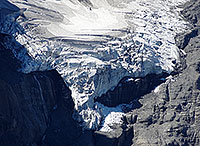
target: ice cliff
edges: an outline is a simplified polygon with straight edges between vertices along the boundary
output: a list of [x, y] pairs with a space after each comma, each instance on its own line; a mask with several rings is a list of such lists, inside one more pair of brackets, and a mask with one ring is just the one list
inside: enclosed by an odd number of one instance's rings
[[179, 5], [184, 3], [188, 0], [100, 0], [102, 1], [94, 0], [9, 0], [12, 4], [17, 6], [20, 10], [16, 10], [16, 12], [5, 16], [1, 25], [0, 32], [13, 35], [18, 42], [26, 48], [26, 50], [16, 47], [12, 49], [17, 58], [23, 62], [23, 68], [20, 70], [26, 73], [38, 70], [43, 70], [56, 69], [64, 80], [67, 86], [71, 89], [76, 111], [74, 116], [85, 128], [94, 129], [99, 127], [102, 116], [111, 121], [112, 114], [117, 119], [115, 115], [123, 115], [120, 110], [116, 111], [120, 114], [113, 114], [111, 109], [105, 110], [104, 106], [98, 103], [94, 103], [94, 99], [100, 96], [117, 85], [122, 78], [127, 76], [134, 77], [142, 77], [152, 73], [157, 74], [165, 72], [171, 73], [179, 62], [181, 50], [176, 46], [174, 38], [176, 34], [185, 31], [190, 27], [188, 23], [183, 20], [179, 13], [181, 9]]

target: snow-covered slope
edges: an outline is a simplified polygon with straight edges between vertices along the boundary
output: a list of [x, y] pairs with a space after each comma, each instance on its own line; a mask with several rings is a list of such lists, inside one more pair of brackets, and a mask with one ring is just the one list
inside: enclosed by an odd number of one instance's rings
[[[174, 36], [189, 27], [187, 23], [178, 15], [180, 10], [177, 6], [186, 2], [187, 0], [100, 0], [8, 0], [13, 4], [21, 8], [20, 12], [10, 15], [5, 19], [10, 27], [5, 28], [1, 32], [13, 34], [18, 42], [27, 48], [29, 56], [25, 55], [24, 51], [14, 51], [19, 59], [23, 61], [24, 65], [22, 72], [30, 72], [36, 70], [56, 69], [61, 75], [66, 83], [72, 91], [72, 95], [77, 113], [73, 116], [86, 128], [97, 128], [100, 123], [101, 117], [109, 114], [103, 113], [102, 104], [94, 103], [94, 99], [116, 86], [121, 79], [126, 76], [138, 77], [153, 73], [172, 72], [174, 69], [175, 64], [179, 62], [180, 51], [175, 44]], [[12, 22], [16, 22], [13, 26]]]

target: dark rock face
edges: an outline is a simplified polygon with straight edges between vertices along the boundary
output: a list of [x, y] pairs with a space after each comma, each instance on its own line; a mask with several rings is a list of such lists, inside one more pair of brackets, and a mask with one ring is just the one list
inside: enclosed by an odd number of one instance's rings
[[184, 49], [188, 44], [190, 42], [190, 38], [191, 39], [195, 37], [198, 36], [199, 32], [200, 32], [200, 28], [196, 28], [192, 30], [186, 34], [180, 34], [176, 36], [176, 44], [180, 49]]
[[81, 127], [79, 127], [72, 117], [71, 112], [73, 110], [69, 110], [68, 108], [68, 104], [65, 103], [69, 101], [66, 100], [66, 102], [62, 101], [58, 104], [57, 108], [53, 113], [52, 111], [51, 117], [50, 115], [51, 121], [49, 127], [47, 128], [45, 133], [39, 145], [42, 146], [86, 146], [94, 146], [93, 133], [92, 131], [85, 131], [83, 132]]
[[199, 26], [200, 24], [200, 4], [198, 0], [192, 0], [188, 2], [184, 5], [184, 9], [185, 10], [181, 11], [181, 13], [187, 21], [188, 21], [195, 26]]
[[6, 15], [14, 12], [19, 11], [19, 8], [12, 4], [6, 0], [1, 0], [0, 9], [0, 20], [2, 20], [2, 18], [6, 16]]
[[95, 146], [103, 146], [101, 145], [108, 146], [130, 146], [132, 142], [133, 132], [133, 128], [132, 126], [128, 127], [124, 127], [120, 125], [116, 125], [113, 127], [113, 131], [109, 132], [110, 133], [106, 132], [103, 132], [97, 131], [94, 133], [95, 141]]
[[38, 142], [44, 133], [49, 124], [49, 117], [50, 113], [57, 102], [59, 98], [56, 94], [56, 89], [55, 84], [49, 75], [43, 76], [45, 74], [36, 73], [32, 73], [34, 74], [22, 75], [19, 74], [19, 82], [14, 83], [10, 83], [7, 80], [1, 79], [1, 89], [0, 93], [1, 97], [1, 117], [5, 123], [2, 125], [1, 138], [1, 142], [5, 145], [4, 141], [7, 142], [14, 142], [15, 145], [22, 143], [26, 144], [36, 142]]
[[20, 64], [14, 57], [11, 51], [3, 47], [3, 42], [5, 35], [1, 34], [1, 38], [0, 61], [0, 146], [10, 146], [14, 145], [16, 146], [24, 144], [38, 143], [41, 139], [50, 123], [51, 123], [50, 116], [52, 112], [54, 107], [61, 102], [65, 104], [65, 108], [67, 112], [63, 116], [67, 115], [71, 116], [73, 109], [74, 104], [73, 103], [70, 90], [68, 89], [62, 79], [56, 71], [36, 72], [28, 74], [24, 74], [16, 71]]
[[[162, 80], [168, 76], [168, 74], [161, 74], [159, 75], [153, 74], [149, 75], [145, 76], [147, 77], [141, 78], [129, 78], [127, 77], [121, 80], [117, 86], [113, 91], [109, 91], [105, 94], [100, 97], [98, 97], [95, 101], [99, 102], [107, 106], [113, 107], [118, 105], [120, 104], [127, 103], [125, 104], [132, 102], [130, 101], [136, 100], [142, 96], [149, 93], [157, 86], [164, 82], [164, 80]], [[129, 80], [131, 81], [128, 81]]]

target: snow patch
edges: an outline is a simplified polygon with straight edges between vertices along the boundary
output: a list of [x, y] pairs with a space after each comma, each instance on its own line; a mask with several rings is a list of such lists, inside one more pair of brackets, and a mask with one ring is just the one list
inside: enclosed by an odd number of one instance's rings
[[99, 103], [94, 103], [96, 104], [96, 108], [99, 108], [96, 110], [100, 111], [101, 114], [103, 119], [102, 122], [103, 123], [99, 126], [101, 126], [99, 130], [100, 131], [105, 132], [109, 132], [113, 130], [112, 126], [115, 124], [122, 124], [123, 122], [123, 120], [122, 119], [125, 114], [122, 109], [122, 105], [120, 105], [116, 107], [108, 107], [103, 105]]
[[158, 86], [154, 89], [154, 93], [158, 93], [159, 91], [160, 86]]

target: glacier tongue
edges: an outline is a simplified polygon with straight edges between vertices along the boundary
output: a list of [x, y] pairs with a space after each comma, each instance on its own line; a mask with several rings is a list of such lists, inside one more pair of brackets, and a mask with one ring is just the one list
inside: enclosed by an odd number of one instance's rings
[[[12, 27], [12, 31], [8, 28], [0, 31], [6, 33], [11, 33], [19, 43], [26, 47], [30, 57], [26, 56], [23, 51], [15, 52], [17, 57], [23, 61], [24, 66], [21, 70], [25, 73], [37, 70], [42, 70], [55, 69], [60, 73], [64, 80], [71, 90], [76, 112], [73, 116], [86, 128], [91, 128], [95, 129], [99, 127], [101, 118], [105, 115], [100, 112], [101, 106], [93, 107], [100, 105], [94, 103], [94, 99], [116, 86], [121, 79], [126, 76], [138, 77], [142, 77], [148, 74], [153, 73], [158, 74], [164, 72], [172, 72], [175, 66], [174, 62], [179, 62], [179, 50], [175, 44], [174, 38], [176, 34], [188, 29], [190, 25], [179, 16], [180, 9], [177, 6], [184, 3], [188, 0], [118, 0], [103, 0], [101, 1], [95, 0], [28, 0], [24, 1], [20, 0], [8, 0], [13, 4], [21, 8], [25, 8], [16, 21], [16, 27]], [[9, 19], [14, 15], [9, 15], [6, 19], [9, 23], [13, 23], [13, 19]], [[107, 119], [114, 117], [111, 113]]]

